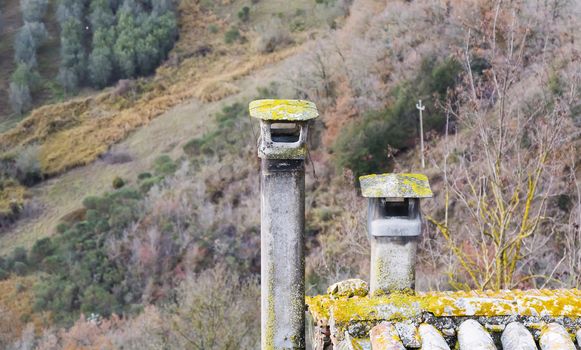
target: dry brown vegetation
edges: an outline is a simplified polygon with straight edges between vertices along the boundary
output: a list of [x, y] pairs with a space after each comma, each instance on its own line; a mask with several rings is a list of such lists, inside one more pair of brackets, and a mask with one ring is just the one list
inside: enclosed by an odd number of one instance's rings
[[[180, 39], [168, 62], [157, 70], [156, 76], [152, 79], [144, 78], [133, 82], [126, 88], [111, 88], [100, 94], [77, 98], [64, 103], [45, 106], [35, 110], [24, 120], [0, 138], [0, 150], [8, 152], [30, 144], [38, 144], [40, 148], [39, 155], [43, 173], [50, 176], [55, 175], [74, 167], [88, 164], [107, 151], [110, 146], [125, 138], [132, 130], [145, 124], [175, 106], [191, 98], [196, 98], [206, 102], [216, 101], [239, 91], [233, 82], [264, 66], [281, 60], [301, 50], [296, 47], [257, 56], [248, 45], [225, 46], [218, 34], [212, 35], [206, 30], [209, 25], [225, 26], [220, 19], [200, 9], [195, 1], [183, 1], [180, 10]], [[213, 48], [202, 57], [196, 55], [201, 44]], [[208, 38], [205, 43], [200, 43], [200, 37]]]
[[[423, 210], [430, 220], [422, 236], [417, 289], [564, 287], [580, 286], [581, 236], [579, 81], [579, 6], [574, 3], [552, 2], [444, 1], [395, 1], [355, 0], [343, 25], [323, 33], [300, 45], [257, 56], [256, 51], [271, 51], [261, 43], [224, 45], [221, 36], [209, 37], [205, 25], [213, 22], [223, 33], [229, 25], [219, 17], [202, 17], [196, 2], [182, 3], [182, 37], [169, 62], [158, 70], [155, 78], [135, 81], [128, 86], [39, 110], [0, 141], [4, 150], [30, 143], [39, 143], [44, 172], [54, 174], [91, 161], [133, 130], [184, 100], [218, 101], [243, 89], [237, 79], [252, 75], [264, 66], [289, 57], [280, 91], [316, 102], [323, 115], [315, 125], [307, 169], [307, 287], [310, 294], [319, 293], [336, 280], [368, 276], [369, 253], [365, 224], [365, 201], [358, 195], [351, 170], [336, 169], [332, 145], [350, 127], [365, 120], [368, 111], [382, 111], [398, 102], [394, 90], [415, 79], [425, 58], [454, 59], [464, 68], [454, 89], [448, 91], [446, 103], [429, 107], [447, 116], [446, 127], [426, 134], [429, 176], [436, 198], [424, 201]], [[233, 336], [244, 339], [240, 348], [255, 348], [257, 322], [256, 281], [223, 270], [220, 260], [256, 272], [258, 243], [258, 168], [251, 125], [235, 123], [230, 127], [244, 134], [245, 145], [212, 144], [212, 129], [195, 141], [204, 142], [208, 155], [196, 154], [192, 162], [151, 190], [143, 202], [143, 214], [119, 237], [110, 237], [108, 255], [129, 267], [128, 279], [140, 292], [145, 311], [126, 318], [81, 318], [71, 329], [49, 329], [40, 340], [25, 332], [22, 341], [36, 344], [39, 350], [90, 347], [134, 349], [169, 344], [176, 348], [230, 348]], [[418, 151], [413, 147], [415, 135], [410, 135], [411, 146], [402, 150], [389, 147], [380, 151], [395, 171], [419, 171]], [[198, 37], [208, 36], [211, 50], [203, 56], [189, 56], [208, 51], [199, 45]], [[166, 309], [158, 304], [169, 297], [179, 301]], [[237, 325], [227, 336], [215, 331]], [[243, 34], [253, 39], [250, 29], [242, 28]], [[64, 111], [78, 111], [63, 118]], [[239, 287], [249, 293], [235, 293]]]

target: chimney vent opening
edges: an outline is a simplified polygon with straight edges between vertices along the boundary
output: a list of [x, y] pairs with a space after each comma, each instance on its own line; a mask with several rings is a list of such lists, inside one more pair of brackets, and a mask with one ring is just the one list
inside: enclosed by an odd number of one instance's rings
[[402, 199], [396, 200], [389, 200], [383, 199], [381, 204], [382, 204], [383, 213], [382, 213], [384, 217], [406, 217], [406, 218], [410, 216], [409, 207], [409, 199]]
[[271, 139], [273, 142], [282, 143], [295, 143], [300, 140], [301, 128], [298, 123], [280, 122], [270, 124]]

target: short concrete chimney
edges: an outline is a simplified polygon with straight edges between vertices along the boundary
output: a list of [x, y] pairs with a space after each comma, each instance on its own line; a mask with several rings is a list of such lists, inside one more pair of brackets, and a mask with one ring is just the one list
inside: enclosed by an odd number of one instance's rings
[[372, 295], [380, 293], [388, 293], [396, 291], [415, 291], [415, 269], [417, 245], [421, 231], [422, 222], [420, 208], [420, 198], [432, 197], [432, 193], [426, 176], [419, 174], [382, 174], [359, 177], [363, 196], [369, 198], [368, 205], [368, 228], [371, 251], [370, 291]]
[[261, 341], [262, 349], [305, 349], [305, 292], [304, 283], [305, 273], [304, 238], [305, 204], [304, 163], [307, 152], [307, 136], [309, 121], [319, 116], [316, 107], [312, 102], [296, 100], [258, 100], [250, 103], [250, 116], [260, 119], [260, 134], [258, 154], [262, 160], [261, 171]]

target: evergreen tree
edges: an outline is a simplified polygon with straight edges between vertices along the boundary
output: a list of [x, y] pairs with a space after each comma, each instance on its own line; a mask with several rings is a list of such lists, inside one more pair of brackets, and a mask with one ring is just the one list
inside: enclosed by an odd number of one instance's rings
[[38, 84], [39, 78], [38, 74], [31, 69], [31, 67], [24, 63], [20, 63], [14, 73], [12, 74], [11, 81], [9, 88], [9, 95], [11, 104], [14, 112], [20, 115], [21, 114], [29, 110], [32, 105], [32, 96], [31, 92], [36, 86]]
[[90, 80], [93, 85], [98, 88], [102, 88], [108, 85], [112, 81], [114, 72], [113, 63], [114, 65], [113, 52], [112, 48], [115, 36], [113, 27], [108, 30], [106, 29], [99, 29], [94, 33], [93, 42], [93, 49], [89, 58], [89, 63], [88, 67]]
[[16, 64], [23, 63], [27, 65], [27, 66], [32, 67], [37, 65], [36, 52], [36, 48], [37, 48], [33, 33], [30, 27], [25, 24], [18, 32], [15, 37], [14, 49], [15, 57], [14, 56]]
[[20, 0], [20, 5], [24, 21], [27, 22], [37, 22], [41, 21], [45, 14], [48, 4], [48, 0]]
[[62, 26], [61, 37], [61, 65], [59, 71], [58, 79], [67, 92], [76, 92], [83, 80], [85, 74], [86, 62], [86, 56], [82, 42], [83, 38], [83, 30], [81, 22], [77, 19], [73, 18], [69, 18]]
[[98, 30], [110, 28], [115, 25], [115, 16], [113, 12], [113, 9], [109, 0], [92, 0], [91, 4], [90, 21], [92, 27], [93, 33], [97, 32]]
[[65, 22], [71, 18], [75, 18], [80, 22], [84, 15], [84, 11], [87, 1], [88, 0], [60, 0], [59, 5], [57, 9], [57, 19], [59, 23], [63, 26]]
[[175, 8], [173, 0], [155, 0], [157, 1], [152, 1], [152, 14], [156, 16], [160, 16], [169, 12], [173, 12]]
[[136, 58], [136, 44], [139, 40], [139, 34], [135, 19], [131, 14], [124, 9], [122, 9], [118, 22], [117, 30], [118, 34], [114, 47], [114, 53], [116, 62], [121, 74], [121, 78], [134, 77], [137, 71]]

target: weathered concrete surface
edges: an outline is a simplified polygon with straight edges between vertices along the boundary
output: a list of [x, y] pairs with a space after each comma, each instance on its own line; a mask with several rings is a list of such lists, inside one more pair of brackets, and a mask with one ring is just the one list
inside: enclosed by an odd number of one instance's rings
[[437, 329], [431, 325], [427, 324], [421, 324], [418, 329], [419, 334], [421, 341], [421, 350], [451, 350], [447, 343], [443, 337]]
[[536, 344], [532, 335], [523, 324], [516, 322], [510, 322], [506, 327], [502, 334], [501, 339], [503, 350], [537, 350]]
[[371, 260], [370, 285], [371, 295], [394, 292], [392, 291], [413, 291], [415, 288], [415, 269], [418, 237], [388, 237], [386, 236], [376, 237], [372, 234], [370, 238], [371, 244]]
[[304, 161], [272, 160], [262, 159], [261, 204], [261, 287], [262, 349], [305, 349], [305, 344], [304, 280]]
[[[317, 108], [313, 102], [298, 100], [258, 100], [250, 103], [249, 110], [252, 117], [260, 119], [261, 134], [259, 140], [258, 155], [262, 159], [261, 190], [261, 350], [304, 349], [306, 345], [305, 340], [305, 294], [304, 281], [305, 267], [304, 244], [305, 198], [304, 160], [307, 152], [308, 121], [318, 116]], [[324, 333], [316, 333], [318, 337], [324, 341]]]
[[481, 324], [474, 320], [470, 319], [463, 322], [460, 326], [458, 332], [458, 342], [461, 350], [496, 350], [496, 347], [489, 333], [483, 328]]
[[370, 276], [370, 287], [372, 295], [397, 291], [413, 291], [415, 287], [415, 271], [417, 244], [421, 231], [421, 216], [419, 210], [419, 198], [431, 196], [431, 191], [426, 176], [419, 174], [384, 174], [380, 175], [371, 175], [360, 177], [363, 195], [369, 197], [368, 206], [368, 229], [371, 249]]

